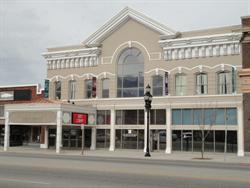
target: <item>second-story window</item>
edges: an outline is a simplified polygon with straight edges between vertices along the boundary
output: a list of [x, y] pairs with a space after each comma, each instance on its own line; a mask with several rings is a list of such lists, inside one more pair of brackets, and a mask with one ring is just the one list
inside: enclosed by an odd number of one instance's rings
[[177, 73], [175, 77], [176, 91], [176, 95], [179, 96], [186, 95], [186, 75], [182, 73], [178, 73], [178, 75]]
[[109, 98], [109, 79], [103, 79], [102, 82], [102, 98]]
[[91, 79], [85, 80], [85, 98], [95, 98], [96, 96], [96, 78], [94, 77]]
[[230, 91], [230, 82], [229, 77], [230, 79], [230, 73], [228, 72], [219, 72], [218, 75], [218, 93], [221, 94], [228, 94]]
[[61, 98], [61, 81], [56, 81], [55, 84], [55, 99], [60, 100]]
[[152, 92], [153, 96], [163, 96], [163, 77], [160, 75], [156, 75], [152, 77], [152, 87], [153, 85], [152, 89]]
[[75, 99], [76, 89], [76, 81], [74, 80], [70, 80], [69, 83], [69, 99]]
[[4, 106], [2, 104], [0, 107], [0, 117], [4, 117]]
[[196, 94], [207, 94], [208, 83], [207, 78], [207, 74], [205, 73], [200, 73], [196, 75]]

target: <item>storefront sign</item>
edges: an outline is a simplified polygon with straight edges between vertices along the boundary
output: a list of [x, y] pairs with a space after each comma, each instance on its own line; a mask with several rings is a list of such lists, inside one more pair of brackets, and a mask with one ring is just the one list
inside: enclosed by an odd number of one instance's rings
[[85, 124], [85, 126], [88, 122], [88, 115], [83, 113], [74, 113], [73, 111], [72, 116], [72, 124]]
[[14, 92], [12, 91], [4, 91], [0, 92], [0, 100], [14, 100]]

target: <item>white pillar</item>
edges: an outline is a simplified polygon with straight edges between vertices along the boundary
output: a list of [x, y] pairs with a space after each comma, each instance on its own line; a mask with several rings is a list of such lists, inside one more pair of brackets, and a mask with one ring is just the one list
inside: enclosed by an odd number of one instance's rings
[[9, 146], [10, 129], [9, 120], [9, 112], [6, 111], [5, 114], [5, 127], [4, 142], [4, 151], [7, 151]]
[[92, 127], [91, 130], [91, 145], [90, 150], [96, 150], [96, 127]]
[[144, 110], [144, 153], [146, 153], [147, 141], [147, 112], [148, 111]]
[[237, 136], [238, 150], [237, 155], [240, 156], [244, 156], [244, 132], [243, 117], [243, 113], [242, 106], [241, 106], [237, 108], [237, 112], [238, 126]]
[[48, 131], [48, 126], [44, 126], [44, 143], [42, 144], [40, 144], [40, 148], [47, 149], [48, 149], [48, 134], [49, 136]]
[[59, 154], [61, 150], [62, 142], [62, 113], [63, 112], [59, 111], [57, 113], [57, 123], [56, 138], [56, 153], [57, 153]]
[[115, 110], [113, 109], [111, 109], [111, 119], [110, 134], [110, 146], [109, 151], [114, 151], [115, 149]]
[[167, 154], [171, 154], [172, 150], [172, 137], [171, 122], [171, 108], [169, 107], [167, 107], [166, 112], [166, 121], [167, 125], [166, 134], [166, 149], [165, 153]]

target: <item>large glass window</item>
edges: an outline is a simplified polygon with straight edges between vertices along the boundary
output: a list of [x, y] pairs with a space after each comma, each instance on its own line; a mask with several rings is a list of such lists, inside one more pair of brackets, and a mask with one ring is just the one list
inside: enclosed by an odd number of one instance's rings
[[100, 125], [109, 125], [110, 123], [110, 110], [97, 110], [97, 124]]
[[230, 78], [229, 80], [230, 76], [230, 73], [228, 72], [221, 72], [219, 73], [218, 74], [218, 93], [221, 94], [228, 94], [230, 91]]
[[60, 100], [61, 98], [61, 81], [56, 81], [55, 84], [55, 99], [56, 99]]
[[[172, 124], [175, 125], [237, 125], [237, 109], [235, 108], [206, 108], [200, 109], [202, 108], [199, 108], [195, 109], [172, 109]], [[151, 118], [155, 118], [153, 117], [151, 116]]]
[[203, 73], [199, 73], [201, 74], [197, 74], [196, 77], [196, 94], [207, 94], [207, 86], [208, 88], [207, 84], [208, 86], [207, 81], [208, 83], [207, 78], [207, 74]]
[[152, 87], [153, 85], [152, 90], [153, 97], [154, 96], [162, 96], [163, 94], [163, 77], [160, 75], [156, 75], [152, 77]]
[[109, 79], [103, 79], [102, 82], [102, 98], [109, 98]]
[[75, 99], [76, 87], [76, 81], [74, 80], [70, 80], [69, 83], [69, 99]]
[[110, 129], [97, 129], [96, 140], [96, 147], [99, 148], [108, 148], [110, 145]]
[[144, 94], [144, 59], [142, 54], [138, 49], [134, 48], [127, 48], [120, 56], [118, 62], [118, 67], [117, 88], [117, 97], [134, 97], [143, 96]]
[[85, 80], [85, 98], [95, 98], [96, 96], [96, 78], [94, 77], [91, 79]]
[[116, 124], [119, 125], [125, 124], [126, 125], [143, 125], [144, 123], [144, 110], [116, 110]]
[[166, 110], [164, 109], [154, 109], [150, 111], [150, 124], [155, 125], [165, 125], [166, 123]]
[[178, 73], [178, 75], [177, 73], [175, 77], [176, 91], [176, 95], [180, 96], [185, 95], [186, 95], [186, 75], [182, 73]]

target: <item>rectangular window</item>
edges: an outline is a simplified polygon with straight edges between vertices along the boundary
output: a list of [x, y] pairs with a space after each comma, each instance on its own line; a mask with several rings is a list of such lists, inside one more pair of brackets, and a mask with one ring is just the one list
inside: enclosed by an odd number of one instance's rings
[[4, 117], [4, 106], [0, 106], [0, 117]]
[[100, 125], [110, 125], [110, 110], [97, 110], [97, 124]]
[[221, 94], [228, 94], [230, 90], [230, 84], [229, 79], [230, 73], [228, 72], [220, 72], [218, 75], [218, 84], [219, 82], [218, 93]]
[[193, 114], [192, 109], [183, 109], [182, 112], [182, 124], [185, 125], [192, 125], [193, 123]]
[[203, 120], [203, 109], [193, 109], [194, 116], [193, 114], [194, 118], [194, 122], [193, 120], [194, 124], [195, 125], [203, 125], [204, 121]]
[[181, 109], [173, 109], [172, 112], [172, 124], [175, 125], [181, 125], [182, 122], [181, 117]]
[[152, 86], [153, 84], [152, 92], [153, 96], [162, 96], [163, 94], [163, 77], [160, 75], [156, 75], [152, 77]]
[[109, 80], [107, 79], [103, 79], [102, 82], [102, 98], [108, 98], [109, 96]]
[[116, 124], [119, 125], [124, 125], [122, 124], [129, 125], [143, 125], [144, 123], [144, 110], [116, 110]]
[[61, 82], [60, 81], [56, 81], [55, 84], [55, 99], [56, 99], [60, 100], [61, 98]]
[[69, 83], [69, 99], [75, 99], [76, 87], [76, 81], [74, 80], [70, 80]]
[[226, 124], [229, 125], [237, 125], [237, 109], [235, 108], [227, 108], [226, 111]]
[[179, 96], [186, 95], [186, 76], [183, 74], [177, 74], [176, 77], [176, 95]]
[[237, 83], [236, 84], [237, 78], [237, 72], [235, 68], [233, 66], [232, 68], [232, 93], [236, 93], [236, 89]]
[[214, 109], [210, 108], [206, 109], [204, 109], [204, 121], [205, 125], [214, 125], [216, 122], [216, 113]]
[[155, 125], [165, 125], [166, 123], [166, 110], [164, 109], [152, 109], [154, 110], [150, 110], [150, 124]]
[[85, 80], [85, 98], [95, 98], [96, 96], [96, 78], [94, 77], [91, 79]]
[[223, 108], [221, 109], [216, 109], [216, 119], [215, 124], [218, 125], [225, 125], [225, 109]]
[[203, 73], [199, 73], [201, 74], [197, 74], [196, 77], [196, 94], [207, 94], [207, 74]]

